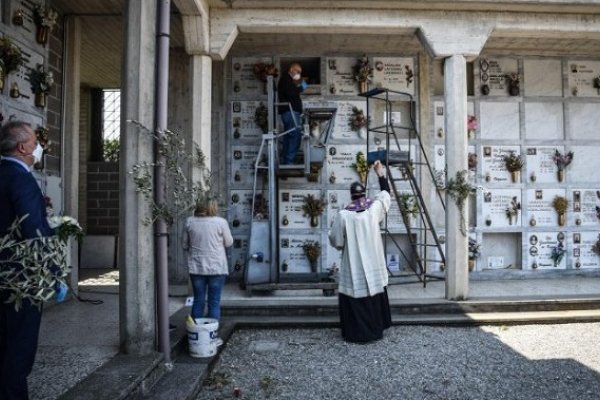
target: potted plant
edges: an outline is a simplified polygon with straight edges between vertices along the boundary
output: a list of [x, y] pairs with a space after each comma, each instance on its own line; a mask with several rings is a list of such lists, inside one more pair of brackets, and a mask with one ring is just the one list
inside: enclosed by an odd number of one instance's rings
[[518, 218], [518, 214], [520, 209], [521, 209], [521, 205], [516, 196], [513, 196], [509, 205], [506, 209], [506, 215], [509, 220], [509, 225], [513, 225], [513, 218], [515, 218], [515, 223]]
[[480, 254], [480, 245], [475, 239], [469, 238], [468, 245], [468, 269], [470, 273], [474, 270], [475, 266], [476, 259], [479, 258]]
[[359, 176], [359, 179], [362, 184], [366, 184], [367, 176], [369, 169], [365, 155], [363, 152], [359, 151], [356, 155], [356, 162], [352, 164], [352, 167], [355, 168], [355, 169]]
[[326, 200], [322, 197], [318, 198], [310, 194], [303, 197], [303, 202], [302, 209], [304, 217], [309, 217], [311, 227], [317, 227], [319, 223], [319, 218], [324, 211], [327, 204]]
[[5, 83], [5, 79], [6, 75], [15, 70], [22, 64], [23, 59], [21, 51], [19, 47], [13, 43], [11, 39], [7, 37], [0, 37], [0, 91], [2, 91]]
[[551, 257], [552, 258], [554, 267], [558, 267], [558, 266], [562, 260], [566, 251], [564, 248], [563, 243], [559, 241], [557, 245], [558, 246], [556, 246], [552, 248]]
[[558, 215], [558, 225], [562, 227], [565, 223], [566, 218], [565, 215], [566, 212], [568, 207], [568, 201], [566, 197], [562, 196], [555, 196], [552, 202], [552, 205]]
[[44, 46], [48, 41], [49, 35], [52, 30], [57, 23], [58, 15], [57, 11], [51, 8], [45, 9], [41, 3], [39, 3], [34, 6], [33, 13], [33, 19], [35, 23], [37, 28], [36, 37], [36, 41]]
[[32, 91], [35, 95], [35, 105], [38, 107], [43, 108], [46, 106], [46, 102], [47, 96], [54, 84], [54, 81], [52, 72], [46, 72], [43, 65], [38, 64], [37, 68], [30, 70], [29, 75], [28, 73]]
[[321, 255], [321, 246], [319, 242], [310, 240], [306, 240], [303, 244], [304, 253], [307, 258], [310, 262], [311, 272], [317, 272], [317, 267], [318, 261]]
[[504, 156], [503, 159], [506, 168], [511, 174], [511, 178], [513, 183], [518, 183], [520, 180], [520, 172], [524, 165], [524, 160], [522, 156], [518, 155], [512, 150], [509, 154]]
[[558, 169], [557, 173], [558, 181], [563, 183], [564, 179], [564, 170], [572, 161], [575, 154], [571, 151], [563, 155], [557, 148], [553, 157], [553, 160]]
[[465, 236], [467, 235], [466, 228], [465, 204], [470, 194], [474, 192], [475, 188], [466, 178], [468, 172], [465, 170], [456, 172], [455, 178], [451, 178], [447, 179], [446, 188], [447, 194], [453, 199], [460, 213], [460, 231]]
[[256, 108], [254, 117], [254, 121], [256, 124], [262, 131], [265, 135], [268, 131], [268, 110], [266, 106], [261, 102], [257, 108]]
[[365, 93], [368, 89], [368, 84], [371, 80], [373, 76], [373, 69], [371, 65], [367, 56], [363, 54], [363, 57], [359, 58], [357, 63], [354, 67], [354, 79], [358, 82], [359, 88], [359, 93]]

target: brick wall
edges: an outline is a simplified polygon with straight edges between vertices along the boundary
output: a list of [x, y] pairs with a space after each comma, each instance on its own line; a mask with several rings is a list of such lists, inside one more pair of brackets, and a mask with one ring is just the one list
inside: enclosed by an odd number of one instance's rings
[[119, 163], [95, 162], [89, 162], [87, 168], [87, 233], [99, 235], [118, 235], [119, 213]]

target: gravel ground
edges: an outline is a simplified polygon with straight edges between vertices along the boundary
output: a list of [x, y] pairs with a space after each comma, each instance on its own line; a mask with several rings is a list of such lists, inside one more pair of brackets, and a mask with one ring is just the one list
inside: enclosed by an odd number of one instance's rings
[[525, 399], [600, 400], [600, 323], [577, 324], [468, 327], [395, 326], [387, 330], [383, 340], [368, 344], [350, 344], [342, 340], [338, 329], [298, 329], [238, 330], [229, 340], [209, 378], [205, 382], [198, 399], [233, 399], [237, 388], [241, 399], [422, 399], [449, 399], [474, 400]]

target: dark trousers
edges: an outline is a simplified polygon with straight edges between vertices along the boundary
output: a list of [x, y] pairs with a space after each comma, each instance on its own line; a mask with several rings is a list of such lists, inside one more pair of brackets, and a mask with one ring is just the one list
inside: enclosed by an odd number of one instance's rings
[[20, 309], [16, 312], [14, 303], [6, 304], [6, 295], [0, 294], [0, 400], [28, 400], [27, 377], [31, 371], [33, 366], [37, 349], [42, 310], [32, 305], [25, 299]]

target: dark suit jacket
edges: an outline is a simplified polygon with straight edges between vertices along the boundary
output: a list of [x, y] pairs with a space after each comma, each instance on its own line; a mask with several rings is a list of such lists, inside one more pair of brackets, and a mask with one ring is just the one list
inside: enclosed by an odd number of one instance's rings
[[[303, 113], [303, 109], [302, 102], [300, 96], [302, 89], [296, 85], [291, 77], [288, 72], [284, 72], [281, 76], [277, 87], [278, 95], [279, 102], [284, 103], [290, 103], [293, 110], [299, 113]], [[286, 104], [279, 106], [279, 114], [291, 111], [290, 110], [289, 106]]]
[[22, 239], [30, 239], [39, 236], [49, 236], [54, 233], [53, 229], [48, 226], [45, 201], [41, 191], [34, 177], [19, 164], [11, 160], [4, 159], [0, 161], [0, 236], [6, 235], [8, 230], [17, 218], [28, 216], [20, 223]]

